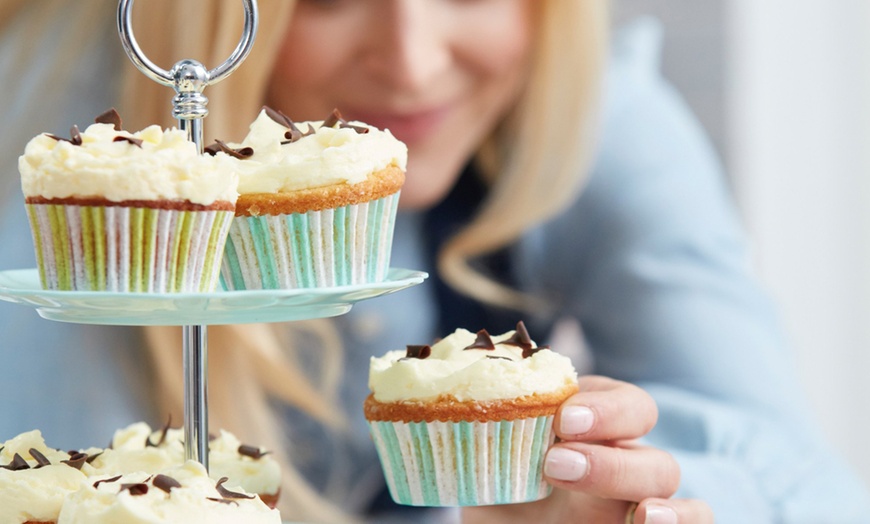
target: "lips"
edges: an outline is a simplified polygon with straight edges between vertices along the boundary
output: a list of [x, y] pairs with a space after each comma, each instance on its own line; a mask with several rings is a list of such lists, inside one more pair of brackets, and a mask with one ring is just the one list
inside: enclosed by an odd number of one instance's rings
[[382, 129], [387, 129], [397, 138], [407, 144], [415, 143], [424, 140], [434, 132], [449, 115], [449, 105], [436, 108], [401, 113], [396, 112], [362, 111], [347, 111], [350, 119], [358, 120]]

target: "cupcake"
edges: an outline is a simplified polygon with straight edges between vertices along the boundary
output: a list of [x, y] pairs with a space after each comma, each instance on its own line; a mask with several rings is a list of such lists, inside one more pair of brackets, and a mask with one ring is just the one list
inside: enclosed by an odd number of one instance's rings
[[264, 108], [250, 127], [250, 132], [240, 145], [219, 143], [207, 149], [214, 152], [223, 151], [239, 157], [239, 197], [225, 250], [221, 274], [222, 283], [228, 290], [308, 288], [362, 284], [382, 281], [387, 277], [396, 211], [407, 158], [407, 147], [388, 132], [359, 122], [345, 122], [337, 111], [324, 121], [295, 123], [281, 113]]
[[157, 473], [136, 472], [123, 475], [105, 476], [91, 478], [89, 483], [65, 499], [58, 518], [58, 524], [142, 523], [229, 524], [281, 524], [279, 511], [267, 507], [260, 499], [227, 482], [226, 477], [215, 481], [209, 477], [202, 465], [193, 461], [187, 461], [182, 465]]
[[233, 165], [236, 160], [227, 155], [211, 156], [201, 155], [183, 131], [152, 126], [135, 133], [124, 132], [116, 112], [110, 110], [82, 133], [74, 125], [68, 138], [42, 133], [30, 141], [19, 161], [22, 188], [32, 231], [41, 283], [44, 289], [59, 290], [165, 293], [170, 292], [207, 292], [215, 289], [219, 278], [220, 260], [237, 196], [237, 176]]
[[391, 495], [397, 503], [420, 506], [470, 506], [526, 502], [545, 498], [552, 490], [542, 477], [543, 456], [555, 439], [551, 421], [562, 402], [577, 391], [577, 375], [569, 359], [533, 342], [521, 322], [516, 330], [499, 336], [491, 336], [484, 330], [474, 333], [460, 329], [431, 346], [408, 346], [405, 351], [393, 351], [371, 360], [369, 384], [371, 393], [363, 406]]
[[[180, 465], [184, 462], [183, 430], [167, 427], [155, 431], [143, 421], [115, 431], [110, 447], [91, 461], [96, 474], [108, 476], [131, 473], [137, 471], [156, 472]], [[267, 452], [257, 447], [241, 443], [232, 433], [223, 430], [209, 439], [209, 474], [215, 481], [226, 476], [230, 484], [239, 486], [246, 492], [255, 494], [271, 508], [276, 507], [280, 494], [281, 473], [279, 465]]]
[[47, 447], [40, 432], [36, 430], [18, 435], [0, 445], [0, 522], [7, 524], [53, 524], [57, 521], [63, 502], [68, 495], [78, 490], [89, 482], [86, 473], [92, 470], [87, 463], [88, 456], [78, 452], [69, 453]]

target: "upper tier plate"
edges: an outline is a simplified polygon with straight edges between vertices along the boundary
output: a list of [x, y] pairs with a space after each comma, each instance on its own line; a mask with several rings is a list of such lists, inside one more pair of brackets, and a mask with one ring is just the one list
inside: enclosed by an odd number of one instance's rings
[[38, 270], [32, 269], [0, 271], [0, 300], [32, 306], [44, 319], [87, 324], [126, 325], [208, 325], [262, 322], [277, 322], [336, 316], [347, 312], [355, 302], [394, 292], [423, 282], [429, 276], [425, 272], [396, 268], [391, 268], [385, 281], [371, 284], [325, 288], [277, 290], [219, 291], [208, 293], [169, 293], [163, 294], [43, 290], [39, 281]]

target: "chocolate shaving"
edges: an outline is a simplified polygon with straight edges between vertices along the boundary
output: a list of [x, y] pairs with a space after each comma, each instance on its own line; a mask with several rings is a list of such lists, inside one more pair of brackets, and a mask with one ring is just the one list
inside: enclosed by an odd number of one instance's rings
[[144, 483], [132, 483], [128, 484], [122, 484], [120, 490], [121, 491], [128, 490], [132, 496], [139, 496], [144, 495], [148, 493], [149, 489], [148, 485]]
[[156, 443], [152, 443], [150, 439], [150, 435], [146, 438], [146, 442], [145, 447], [158, 447], [164, 443], [169, 429], [171, 424], [171, 413], [168, 418], [166, 423], [162, 429], [162, 432], [159, 441]]
[[17, 471], [31, 469], [26, 460], [17, 453], [15, 453], [12, 461], [8, 464], [4, 466], [0, 466], [0, 468], [5, 469], [12, 471]]
[[159, 489], [167, 493], [170, 493], [172, 488], [180, 488], [181, 484], [175, 479], [169, 476], [161, 474], [157, 474], [153, 479], [152, 484]]
[[122, 131], [122, 121], [120, 115], [114, 107], [99, 115], [95, 119], [95, 123], [104, 124], [112, 124], [115, 131]]
[[206, 497], [207, 500], [216, 502], [224, 504], [233, 504], [237, 506], [238, 506], [238, 502], [234, 500], [222, 499], [220, 499], [212, 497]]
[[293, 129], [295, 126], [290, 118], [282, 112], [271, 108], [272, 107], [264, 106], [262, 108], [271, 119], [275, 122], [286, 127]]
[[494, 350], [495, 346], [489, 333], [484, 329], [477, 332], [477, 337], [474, 343], [464, 348], [464, 350], [476, 349], [487, 350]]
[[341, 114], [336, 107], [332, 112], [323, 122], [322, 127], [333, 127], [339, 123], [345, 124], [345, 120], [343, 119]]
[[545, 345], [544, 346], [540, 346], [532, 348], [524, 348], [522, 353], [522, 357], [524, 358], [528, 358], [530, 357], [541, 350], [545, 349], [549, 349], [549, 346]]
[[343, 128], [347, 128], [352, 129], [358, 133], [359, 134], [367, 134], [370, 130], [369, 128], [361, 126], [358, 126], [346, 123], [343, 123], [338, 127]]
[[259, 459], [264, 456], [269, 454], [269, 451], [262, 451], [261, 448], [243, 444], [239, 446], [238, 451], [239, 454], [250, 457], [254, 459]]
[[516, 326], [516, 329], [513, 335], [509, 338], [501, 342], [503, 344], [516, 346], [524, 349], [532, 347], [533, 343], [523, 322], [519, 321]]
[[110, 483], [115, 482], [121, 478], [121, 474], [113, 477], [96, 481], [93, 485], [95, 489], [102, 483]]
[[406, 354], [405, 358], [410, 359], [424, 359], [428, 358], [431, 354], [431, 347], [428, 345], [406, 345]]
[[89, 463], [88, 456], [86, 453], [78, 452], [79, 453], [72, 454], [68, 460], [63, 460], [60, 462], [76, 469], [81, 470], [82, 465], [87, 462]]
[[210, 432], [208, 435], [208, 441], [211, 442], [217, 439], [219, 437], [215, 434]]
[[33, 469], [38, 469], [42, 467], [51, 465], [51, 463], [47, 457], [35, 448], [30, 448], [29, 453], [33, 459], [35, 459], [38, 465]]
[[[87, 456], [86, 461], [86, 463], [90, 464], [97, 458], [103, 454], [103, 451], [101, 451], [97, 453], [96, 454]], [[75, 453], [71, 453], [71, 457], [75, 455]]]
[[235, 499], [239, 498], [244, 499], [252, 499], [255, 497], [252, 495], [248, 495], [241, 493], [234, 492], [223, 487], [223, 485], [228, 479], [228, 477], [221, 477], [217, 482], [216, 487], [217, 491], [223, 498], [228, 499]]
[[251, 157], [255, 151], [250, 147], [244, 147], [236, 149], [230, 147], [224, 142], [220, 140], [216, 140], [214, 144], [207, 146], [203, 151], [213, 156], [217, 154], [217, 152], [223, 152], [237, 159], [245, 159]]
[[500, 359], [510, 361], [514, 361], [511, 358], [503, 356], [495, 356], [487, 355], [486, 358], [489, 359]]
[[73, 125], [70, 130], [70, 137], [72, 138], [68, 139], [51, 134], [47, 134], [47, 136], [58, 141], [68, 142], [75, 146], [81, 146], [83, 142], [80, 132], [77, 126]]
[[134, 137], [119, 135], [113, 139], [113, 142], [120, 142], [124, 141], [129, 143], [140, 148], [142, 147], [143, 140]]

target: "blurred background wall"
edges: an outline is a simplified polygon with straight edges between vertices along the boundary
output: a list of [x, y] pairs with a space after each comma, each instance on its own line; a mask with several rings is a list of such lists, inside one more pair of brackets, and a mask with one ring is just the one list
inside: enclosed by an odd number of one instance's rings
[[665, 31], [662, 73], [679, 88], [708, 131], [722, 157], [746, 227], [753, 242], [754, 259], [763, 283], [779, 306], [783, 324], [793, 344], [797, 365], [807, 392], [807, 413], [870, 484], [870, 339], [870, 65], [870, 1], [855, 0], [613, 0], [616, 25], [639, 15], [654, 15], [662, 21]]

